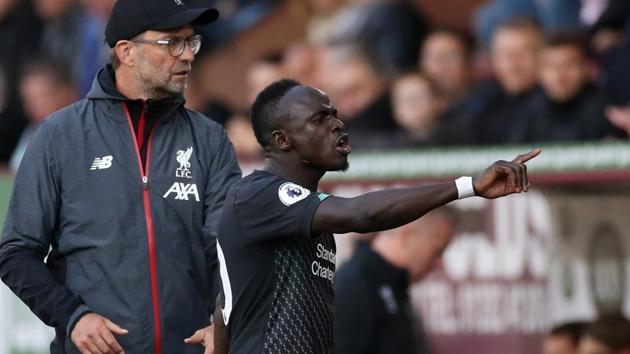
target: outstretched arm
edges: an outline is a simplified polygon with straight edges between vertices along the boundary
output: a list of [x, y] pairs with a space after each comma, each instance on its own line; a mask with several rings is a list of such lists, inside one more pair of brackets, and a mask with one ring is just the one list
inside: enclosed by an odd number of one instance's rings
[[[327, 232], [339, 233], [356, 232], [363, 233], [380, 231], [401, 226], [415, 220], [431, 210], [457, 199], [461, 191], [453, 181], [413, 187], [383, 190], [364, 194], [354, 198], [330, 197], [323, 201], [315, 213], [312, 224], [312, 233]], [[504, 161], [497, 161], [476, 177], [472, 179], [472, 186], [475, 195], [490, 199], [527, 191], [529, 186], [526, 162], [540, 154], [541, 149], [536, 149], [526, 154], [520, 155], [510, 162]]]

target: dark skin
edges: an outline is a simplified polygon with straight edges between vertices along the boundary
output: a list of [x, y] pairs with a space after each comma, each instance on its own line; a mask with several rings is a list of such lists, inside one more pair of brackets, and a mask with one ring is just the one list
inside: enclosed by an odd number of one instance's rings
[[[315, 191], [320, 180], [326, 172], [346, 169], [348, 165], [348, 155], [351, 149], [339, 139], [344, 133], [345, 126], [337, 117], [337, 112], [330, 100], [322, 91], [306, 86], [299, 86], [290, 90], [279, 103], [289, 108], [290, 115], [286, 117], [279, 117], [282, 128], [271, 132], [271, 144], [266, 155], [264, 170], [292, 181]], [[458, 198], [457, 190], [454, 182], [444, 182], [408, 188], [390, 189], [368, 193], [352, 198], [328, 197], [318, 208], [313, 219], [312, 230], [314, 234], [325, 232], [339, 233], [356, 232], [363, 233], [374, 232], [399, 227], [420, 217], [429, 211]], [[472, 180], [475, 194], [488, 199], [492, 199], [528, 190], [527, 168], [524, 163], [538, 155], [542, 150], [536, 149], [526, 154], [520, 155], [511, 161], [497, 161]]]
[[[337, 117], [337, 111], [326, 94], [319, 90], [308, 86], [297, 86], [290, 90], [280, 101], [280, 106], [288, 107], [287, 111], [292, 113], [277, 118], [276, 129], [271, 132], [270, 146], [266, 150], [266, 160], [263, 170], [294, 182], [313, 191], [317, 190], [319, 182], [327, 171], [344, 170], [348, 168], [348, 155], [351, 151], [343, 123]], [[457, 186], [452, 181], [407, 188], [388, 189], [364, 194], [353, 198], [329, 197], [321, 203], [315, 213], [311, 227], [313, 234], [324, 233], [375, 232], [398, 227], [413, 221], [430, 211], [458, 198]], [[475, 195], [492, 199], [515, 193], [527, 192], [529, 185], [525, 163], [540, 154], [541, 149], [535, 149], [510, 161], [497, 161], [472, 180]], [[226, 337], [218, 335], [217, 330], [226, 330], [215, 326], [215, 340], [223, 338], [215, 347], [224, 349], [227, 354]]]

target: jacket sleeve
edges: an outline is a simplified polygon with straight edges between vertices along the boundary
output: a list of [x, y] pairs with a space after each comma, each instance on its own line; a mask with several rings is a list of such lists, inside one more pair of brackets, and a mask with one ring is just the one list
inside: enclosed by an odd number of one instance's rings
[[44, 262], [49, 250], [54, 233], [57, 227], [60, 202], [60, 191], [59, 180], [56, 175], [51, 151], [54, 146], [47, 137], [45, 122], [34, 136], [25, 154], [15, 180], [8, 212], [0, 240], [0, 278], [43, 322], [50, 326], [70, 329], [76, 320], [89, 311], [80, 298], [56, 281]]
[[[225, 199], [230, 186], [241, 179], [241, 171], [237, 160], [235, 151], [225, 132], [222, 128], [216, 128], [220, 130], [217, 149], [218, 151], [211, 165], [209, 176], [209, 181], [206, 186], [204, 202], [204, 211], [205, 217], [203, 229], [203, 233], [205, 246], [205, 253], [209, 269], [207, 273], [212, 276], [209, 282], [211, 287], [209, 297], [212, 300], [216, 299], [220, 288], [219, 270], [216, 245], [218, 225]], [[214, 304], [210, 303], [209, 314], [213, 311]]]

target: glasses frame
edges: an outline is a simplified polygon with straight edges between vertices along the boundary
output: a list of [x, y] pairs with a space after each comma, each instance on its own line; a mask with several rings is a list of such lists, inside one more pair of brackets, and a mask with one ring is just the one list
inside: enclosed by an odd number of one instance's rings
[[[190, 48], [194, 55], [198, 54], [201, 47], [202, 41], [202, 36], [198, 34], [185, 38], [180, 36], [162, 39], [152, 40], [145, 39], [141, 38], [128, 40], [133, 43], [150, 44], [163, 46], [167, 46], [169, 54], [174, 57], [178, 57], [182, 55], [187, 45]], [[173, 52], [173, 47], [171, 47], [174, 43], [174, 41], [183, 40], [183, 44], [184, 43], [178, 51]], [[197, 48], [193, 47], [194, 41], [198, 42]]]

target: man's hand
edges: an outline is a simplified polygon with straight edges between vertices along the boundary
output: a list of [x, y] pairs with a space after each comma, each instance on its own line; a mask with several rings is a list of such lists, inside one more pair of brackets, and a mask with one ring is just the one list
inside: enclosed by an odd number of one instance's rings
[[611, 106], [606, 109], [606, 115], [608, 119], [612, 124], [618, 128], [623, 130], [630, 135], [630, 107], [619, 107]]
[[191, 337], [184, 339], [185, 343], [190, 344], [200, 344], [205, 347], [204, 354], [214, 354], [214, 325], [208, 325], [210, 326], [197, 330]]
[[71, 340], [82, 354], [115, 354], [124, 353], [123, 349], [115, 338], [113, 334], [124, 335], [128, 334], [127, 330], [122, 328], [103, 316], [93, 313], [88, 313], [79, 319], [71, 333]]
[[540, 154], [542, 149], [538, 148], [531, 151], [529, 153], [518, 156], [510, 162], [504, 161], [498, 161], [489, 167], [481, 174], [473, 179], [473, 187], [476, 195], [489, 199], [493, 199], [515, 193], [527, 192], [529, 185], [527, 174], [527, 168], [525, 163]]

